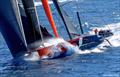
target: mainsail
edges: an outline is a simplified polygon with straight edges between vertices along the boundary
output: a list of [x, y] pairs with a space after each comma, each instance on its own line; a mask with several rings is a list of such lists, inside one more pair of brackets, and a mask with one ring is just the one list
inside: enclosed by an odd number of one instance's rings
[[12, 57], [18, 57], [24, 54], [26, 51], [25, 41], [23, 41], [23, 34], [22, 34], [19, 26], [20, 26], [18, 19], [16, 16], [15, 11], [17, 11], [17, 5], [16, 7], [15, 5], [13, 10], [13, 5], [11, 5], [15, 3], [12, 3], [16, 1], [14, 0], [0, 0], [0, 29], [3, 36], [10, 50], [12, 55], [14, 56]]
[[[18, 4], [17, 0], [0, 0], [0, 30], [9, 48], [11, 53], [14, 58], [17, 58], [24, 55], [26, 53], [29, 46], [27, 45], [33, 43], [38, 40], [42, 40], [42, 38], [47, 37], [45, 38], [50, 37], [51, 37], [51, 36], [48, 31], [44, 27], [40, 26], [37, 16], [36, 8], [34, 6], [33, 0], [22, 0], [25, 8], [24, 14], [25, 14], [27, 15], [22, 15], [22, 13], [20, 9], [21, 9], [19, 6], [18, 8]], [[37, 47], [36, 45], [35, 48], [40, 46], [42, 44], [41, 41], [37, 43]], [[29, 7], [33, 7], [34, 8], [29, 8]], [[43, 36], [43, 37], [41, 36], [42, 34]], [[21, 8], [23, 9], [23, 7]], [[40, 32], [41, 31], [43, 32]]]
[[19, 28], [21, 32], [22, 36], [21, 38], [22, 38], [26, 47], [27, 47], [27, 43], [24, 31], [22, 22], [19, 8], [18, 3], [18, 1], [16, 0], [12, 1], [14, 0], [11, 0], [11, 3], [14, 10], [15, 14], [18, 24]]

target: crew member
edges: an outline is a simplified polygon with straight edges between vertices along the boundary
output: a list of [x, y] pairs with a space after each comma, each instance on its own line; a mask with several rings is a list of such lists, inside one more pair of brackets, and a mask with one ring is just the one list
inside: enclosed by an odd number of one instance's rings
[[97, 36], [98, 30], [99, 29], [95, 29], [94, 31]]

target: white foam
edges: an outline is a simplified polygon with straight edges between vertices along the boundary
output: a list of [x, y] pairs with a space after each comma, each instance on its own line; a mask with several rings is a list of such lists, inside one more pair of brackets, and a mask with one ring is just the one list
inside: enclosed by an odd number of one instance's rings
[[37, 52], [31, 52], [29, 55], [29, 53], [24, 55], [23, 59], [24, 57], [24, 60], [29, 61], [39, 61], [40, 60], [39, 56]]
[[[116, 46], [120, 46], [120, 23], [112, 23], [114, 24], [109, 24], [110, 29], [111, 29], [114, 34], [114, 35], [109, 38], [108, 37], [109, 41], [113, 44], [112, 45], [116, 47]], [[106, 24], [105, 26], [107, 26]]]
[[96, 47], [96, 48], [90, 50], [86, 50], [82, 51], [80, 50], [75, 53], [77, 54], [85, 54], [96, 53], [100, 53], [104, 52], [104, 49], [102, 47], [101, 49]]
[[[120, 23], [111, 23], [113, 24], [104, 25], [104, 27], [101, 27], [97, 28], [98, 30], [102, 29], [103, 30], [110, 28], [112, 31], [114, 35], [106, 39], [108, 39], [109, 40], [113, 47], [117, 47], [120, 46]], [[104, 42], [104, 46], [105, 45], [107, 44], [108, 46], [107, 42]], [[92, 29], [96, 28], [97, 27], [92, 27]], [[92, 33], [91, 31], [90, 33]]]

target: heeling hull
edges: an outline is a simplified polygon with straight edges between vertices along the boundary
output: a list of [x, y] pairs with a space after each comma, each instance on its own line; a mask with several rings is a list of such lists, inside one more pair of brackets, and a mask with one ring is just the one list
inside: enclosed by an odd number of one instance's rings
[[[62, 44], [60, 43], [65, 43], [64, 40], [63, 42], [59, 42], [59, 43], [55, 44], [45, 47], [36, 49], [41, 59], [47, 58], [48, 59], [53, 59], [60, 58], [68, 56], [70, 56], [75, 53], [74, 50], [74, 46], [73, 47], [73, 49], [70, 45], [70, 48], [68, 44], [65, 46], [68, 46], [67, 50], [63, 52], [59, 51], [58, 45]], [[80, 44], [80, 48], [79, 46], [80, 50], [88, 50], [92, 48], [94, 48], [103, 42], [105, 40], [101, 37], [99, 37], [95, 35], [91, 35], [89, 36], [85, 36], [81, 39], [82, 38], [77, 38], [67, 41], [68, 42], [73, 45], [77, 46], [75, 45], [78, 45], [80, 40], [84, 41], [84, 43], [83, 41], [81, 46]], [[51, 51], [52, 53], [56, 52], [56, 46], [57, 48], [57, 56], [56, 54], [52, 54], [51, 56]], [[84, 38], [88, 40], [90, 41], [88, 42], [87, 43], [84, 39]], [[55, 39], [54, 42], [56, 41]]]
[[[81, 37], [83, 39], [78, 38], [70, 40], [68, 42], [74, 45], [78, 45], [80, 50], [88, 50], [96, 47], [101, 44], [104, 40], [104, 38], [100, 36], [100, 37], [96, 35], [90, 35]], [[82, 41], [82, 43], [81, 44], [78, 42]]]
[[88, 43], [79, 47], [79, 49], [84, 50], [88, 50], [96, 47], [102, 43], [104, 41], [96, 41], [98, 42], [94, 42]]
[[11, 4], [11, 1], [9, 0], [0, 0], [0, 29], [3, 36], [7, 44], [8, 48], [9, 48], [11, 53], [13, 56], [14, 57], [18, 57], [24, 54], [26, 50], [26, 48], [23, 42], [22, 35], [20, 31], [16, 16], [15, 17], [15, 13]]
[[70, 56], [75, 53], [73, 49], [71, 50], [72, 47], [68, 47], [70, 46], [66, 47], [67, 45], [66, 46], [62, 45], [65, 47], [65, 50], [61, 50], [60, 44], [61, 45], [67, 43], [65, 42], [60, 42], [56, 44], [55, 44], [42, 48], [40, 48], [36, 49], [39, 55], [40, 59], [45, 59], [45, 58], [49, 59], [53, 59], [62, 58], [68, 56]]
[[72, 40], [68, 41], [68, 42], [63, 39], [59, 38], [53, 38], [46, 40], [46, 42], [44, 42], [44, 44], [40, 46], [38, 46], [40, 47], [35, 50], [38, 52], [40, 59], [44, 59], [46, 57], [49, 59], [62, 58], [63, 57], [72, 55], [74, 52], [74, 46], [70, 44], [71, 42], [73, 45], [73, 42], [77, 42], [75, 41], [79, 39], [80, 38]]

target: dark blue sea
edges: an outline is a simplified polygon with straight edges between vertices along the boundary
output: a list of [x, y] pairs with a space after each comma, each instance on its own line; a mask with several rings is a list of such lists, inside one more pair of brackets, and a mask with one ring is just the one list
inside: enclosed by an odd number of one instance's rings
[[[110, 28], [114, 34], [112, 37], [108, 38], [112, 45], [113, 46], [109, 46], [109, 45], [106, 41], [97, 47], [91, 50], [81, 51], [81, 53], [76, 55], [73, 55], [71, 56], [58, 59], [50, 60], [33, 61], [29, 61], [19, 60], [13, 59], [7, 46], [4, 39], [0, 32], [0, 77], [120, 77], [120, 0], [66, 0], [60, 0], [61, 2], [60, 4], [67, 13], [70, 18], [71, 22], [77, 27], [78, 23], [78, 21], [76, 17], [76, 11], [79, 11], [82, 24], [86, 33], [92, 33], [92, 30], [95, 28], [104, 29], [108, 29]], [[67, 34], [63, 25], [63, 23], [57, 13], [52, 3], [51, 6], [52, 12], [58, 31], [61, 36], [62, 37], [66, 39], [68, 38]], [[44, 13], [43, 8], [39, 2], [35, 4], [36, 5], [39, 17], [40, 23], [49, 29], [50, 29], [50, 26], [46, 17]], [[52, 32], [51, 29], [50, 32]], [[78, 1], [77, 3], [75, 2]]]

